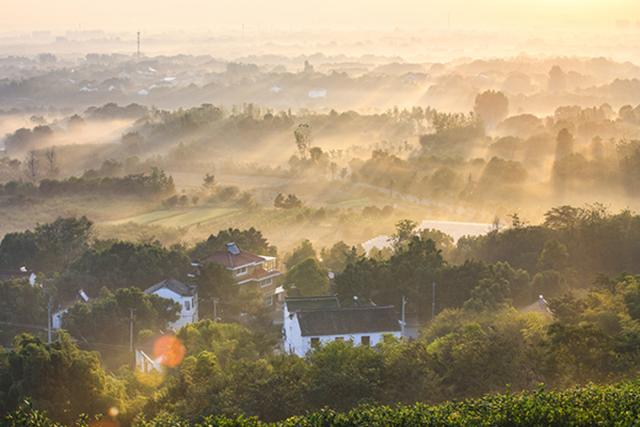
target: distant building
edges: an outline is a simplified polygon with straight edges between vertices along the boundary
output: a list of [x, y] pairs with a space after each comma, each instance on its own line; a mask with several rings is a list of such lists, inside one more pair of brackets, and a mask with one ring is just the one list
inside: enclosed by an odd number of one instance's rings
[[170, 324], [171, 329], [177, 330], [188, 324], [193, 323], [198, 321], [198, 304], [197, 287], [193, 285], [188, 285], [177, 280], [173, 279], [167, 279], [146, 289], [144, 292], [149, 295], [153, 294], [163, 298], [171, 300], [179, 304], [181, 308], [178, 320]]
[[303, 356], [314, 347], [334, 341], [351, 341], [356, 345], [374, 346], [380, 342], [385, 335], [391, 335], [397, 338], [401, 338], [401, 327], [393, 306], [368, 306], [345, 308], [341, 308], [336, 297], [328, 296], [326, 297], [306, 297], [286, 298], [283, 313], [284, 348], [285, 352]]
[[68, 302], [58, 307], [56, 311], [51, 314], [51, 328], [54, 330], [58, 330], [62, 328], [63, 324], [63, 317], [69, 310], [73, 306], [78, 302], [83, 303], [89, 303], [89, 298], [85, 291], [81, 289], [78, 292], [75, 299]]
[[265, 306], [273, 306], [277, 304], [279, 296], [277, 280], [282, 274], [277, 268], [277, 258], [270, 256], [263, 256], [257, 255], [241, 250], [235, 243], [231, 242], [226, 244], [226, 249], [222, 251], [218, 251], [201, 261], [204, 263], [214, 263], [222, 265], [231, 272], [237, 284], [244, 286], [256, 286], [262, 293]]

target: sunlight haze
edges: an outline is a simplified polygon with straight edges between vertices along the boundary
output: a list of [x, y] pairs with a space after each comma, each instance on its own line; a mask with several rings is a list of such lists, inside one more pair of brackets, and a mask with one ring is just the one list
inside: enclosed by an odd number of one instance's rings
[[426, 0], [370, 1], [308, 0], [304, 1], [284, 0], [254, 2], [247, 0], [221, 0], [217, 1], [197, 0], [133, 1], [117, 0], [102, 2], [67, 0], [44, 2], [40, 0], [8, 0], [4, 2], [0, 20], [1, 30], [22, 31], [53, 29], [77, 29], [129, 30], [143, 28], [149, 31], [172, 30], [213, 30], [244, 25], [267, 29], [278, 27], [282, 29], [323, 28], [336, 28], [355, 29], [362, 28], [389, 29], [402, 26], [417, 28], [436, 25], [447, 26], [450, 18], [451, 25], [476, 27], [499, 26], [569, 26], [587, 29], [594, 26], [613, 26], [619, 20], [640, 21], [640, 3], [634, 0], [494, 0], [467, 2], [461, 0], [441, 1]]

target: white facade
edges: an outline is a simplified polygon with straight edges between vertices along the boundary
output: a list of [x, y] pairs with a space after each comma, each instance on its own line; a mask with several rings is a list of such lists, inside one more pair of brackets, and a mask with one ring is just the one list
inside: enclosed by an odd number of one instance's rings
[[136, 369], [141, 372], [146, 373], [158, 372], [159, 373], [163, 372], [163, 367], [159, 360], [154, 360], [142, 350], [136, 350], [135, 355], [135, 359]]
[[311, 350], [315, 347], [327, 344], [334, 341], [351, 341], [355, 345], [363, 345], [374, 346], [381, 342], [385, 336], [393, 336], [399, 339], [401, 338], [401, 330], [361, 332], [342, 334], [320, 335], [303, 335], [298, 318], [298, 313], [292, 313], [288, 311], [286, 302], [284, 306], [283, 331], [284, 335], [283, 346], [285, 352], [303, 357]]
[[51, 325], [52, 329], [57, 330], [61, 329], [62, 327], [62, 319], [64, 315], [68, 312], [69, 308], [68, 306], [67, 308], [61, 309], [52, 314], [51, 319]]
[[194, 323], [198, 321], [198, 303], [197, 294], [186, 296], [178, 293], [166, 287], [162, 287], [149, 293], [159, 296], [159, 297], [171, 300], [179, 304], [181, 308], [178, 319], [169, 325], [172, 329], [177, 330], [188, 324]]

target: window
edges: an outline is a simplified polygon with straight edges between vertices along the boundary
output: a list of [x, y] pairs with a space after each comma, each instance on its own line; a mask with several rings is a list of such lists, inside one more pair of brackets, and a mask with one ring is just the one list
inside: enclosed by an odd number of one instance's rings
[[261, 287], [265, 287], [271, 285], [273, 281], [272, 278], [270, 278], [263, 280], [261, 283]]
[[314, 348], [314, 349], [319, 347], [320, 343], [320, 339], [318, 337], [314, 337], [310, 339], [311, 347]]
[[188, 299], [186, 302], [185, 300], [185, 308], [187, 311], [191, 310], [191, 303]]
[[273, 304], [273, 299], [271, 295], [268, 295], [263, 298], [264, 305], [267, 306], [272, 306]]
[[239, 269], [238, 269], [236, 274], [239, 276], [242, 275], [246, 274], [248, 272], [248, 268], [247, 267], [243, 267]]
[[361, 339], [361, 345], [366, 346], [370, 346], [370, 336], [362, 336]]

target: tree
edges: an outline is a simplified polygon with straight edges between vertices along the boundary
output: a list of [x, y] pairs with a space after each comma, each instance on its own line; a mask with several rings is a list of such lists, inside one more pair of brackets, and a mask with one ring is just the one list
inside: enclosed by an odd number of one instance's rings
[[168, 324], [178, 319], [180, 310], [179, 304], [156, 295], [150, 295], [137, 288], [124, 288], [113, 291], [104, 290], [98, 298], [91, 299], [88, 303], [77, 303], [68, 310], [63, 316], [62, 325], [71, 335], [88, 343], [89, 347], [101, 349], [103, 354], [108, 354], [125, 363], [129, 355], [121, 350], [105, 349], [104, 344], [127, 346], [129, 342], [129, 327], [130, 311], [133, 310], [135, 316], [134, 327], [134, 335], [143, 330], [160, 331], [166, 329]]
[[278, 194], [274, 200], [274, 207], [278, 208], [287, 209], [293, 209], [302, 207], [303, 203], [295, 194], [290, 194], [285, 197], [282, 193], [278, 193]]
[[114, 289], [129, 287], [136, 287], [144, 289], [167, 278], [182, 278], [191, 270], [190, 259], [179, 246], [168, 250], [157, 242], [136, 244], [136, 243], [116, 241], [104, 246], [100, 246], [89, 249], [70, 265], [68, 269], [57, 280], [59, 289], [69, 295], [74, 294], [80, 287], [95, 297], [103, 287]]
[[235, 242], [240, 249], [257, 254], [268, 255], [276, 255], [277, 249], [270, 244], [260, 231], [252, 227], [244, 230], [232, 228], [221, 230], [215, 235], [210, 235], [206, 241], [198, 242], [194, 248], [190, 252], [191, 256], [197, 258], [204, 258], [217, 251], [226, 250], [226, 243]]
[[548, 88], [550, 92], [557, 93], [564, 92], [566, 89], [567, 82], [565, 73], [558, 65], [554, 65], [549, 72], [548, 84]]
[[533, 278], [531, 287], [534, 295], [542, 295], [546, 298], [550, 298], [559, 297], [569, 290], [565, 279], [559, 271], [551, 270], [547, 270], [536, 274]]
[[210, 190], [214, 188], [216, 183], [215, 179], [215, 175], [207, 173], [203, 179], [203, 186], [206, 190]]
[[27, 280], [13, 280], [11, 281], [0, 281], [0, 346], [10, 347], [13, 339], [20, 332], [24, 325], [28, 325], [39, 326], [44, 329], [47, 324], [47, 297], [42, 287], [30, 285]]
[[574, 141], [573, 140], [573, 136], [568, 129], [564, 128], [559, 131], [556, 141], [557, 142], [556, 151], [556, 161], [560, 160], [572, 154]]
[[538, 268], [541, 270], [554, 270], [561, 271], [569, 265], [569, 254], [566, 246], [556, 240], [551, 240], [546, 242], [538, 261]]
[[297, 148], [302, 159], [306, 159], [312, 142], [311, 125], [304, 123], [299, 125], [294, 131], [294, 136]]
[[475, 113], [488, 127], [493, 128], [501, 121], [507, 117], [509, 110], [509, 102], [506, 96], [502, 92], [498, 91], [488, 90], [477, 95], [475, 99], [474, 110]]
[[309, 365], [309, 379], [310, 387], [308, 397], [309, 402], [316, 408], [327, 406], [339, 411], [343, 411], [363, 403], [373, 403], [377, 391], [382, 383], [382, 374], [384, 370], [384, 360], [382, 355], [374, 349], [366, 346], [355, 346], [350, 342], [332, 342], [321, 348], [310, 353], [308, 357]]
[[363, 251], [362, 247], [359, 254], [356, 247], [350, 247], [342, 241], [338, 241], [330, 249], [323, 248], [321, 252], [322, 263], [332, 272], [342, 272], [348, 264], [355, 261]]
[[57, 165], [57, 158], [56, 154], [55, 147], [49, 147], [45, 152], [45, 158], [47, 162], [48, 171], [48, 176], [53, 177], [59, 173], [59, 169]]
[[416, 233], [418, 225], [415, 221], [408, 219], [404, 219], [396, 223], [396, 231], [391, 237], [395, 251], [397, 252], [403, 249], [411, 240]]
[[329, 283], [328, 272], [320, 266], [317, 260], [313, 258], [309, 258], [293, 266], [287, 273], [285, 279], [285, 287], [291, 292], [295, 288], [295, 293], [301, 296], [307, 296], [326, 295], [329, 291]]
[[97, 353], [80, 350], [66, 333], [60, 333], [57, 341], [49, 345], [34, 337], [26, 334], [16, 337], [12, 349], [0, 352], [0, 412], [5, 414], [15, 409], [27, 398], [31, 399], [35, 408], [45, 411], [54, 419], [70, 426], [79, 414], [92, 416], [106, 413], [112, 407], [116, 407], [124, 414], [129, 406], [126, 398], [124, 384], [104, 370], [101, 365]]
[[239, 310], [238, 301], [239, 288], [234, 279], [230, 271], [220, 264], [212, 263], [208, 263], [200, 268], [200, 273], [197, 278], [199, 306], [199, 312], [200, 318], [204, 318], [208, 317], [213, 319], [213, 311], [214, 299], [217, 299], [217, 304], [223, 304], [225, 310], [218, 309], [217, 316], [222, 317], [223, 313], [231, 315], [237, 314]]
[[296, 265], [310, 258], [317, 259], [317, 254], [312, 244], [309, 240], [306, 239], [301, 242], [285, 260], [285, 265], [288, 270], [292, 269]]
[[26, 173], [28, 178], [32, 181], [36, 181], [39, 174], [39, 160], [35, 151], [31, 149], [28, 153], [27, 157], [24, 162], [26, 169]]

